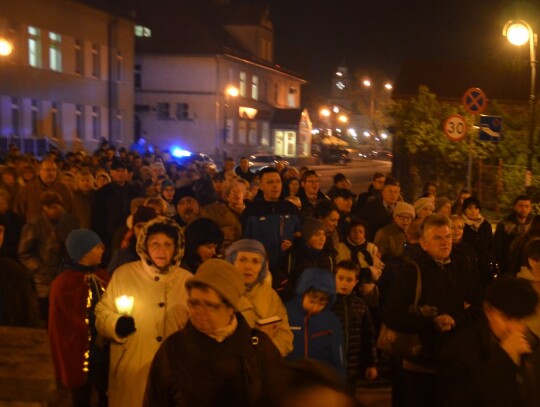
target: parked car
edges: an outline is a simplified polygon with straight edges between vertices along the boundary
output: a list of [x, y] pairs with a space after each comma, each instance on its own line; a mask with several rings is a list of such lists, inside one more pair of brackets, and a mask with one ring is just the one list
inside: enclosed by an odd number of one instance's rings
[[382, 160], [392, 160], [393, 156], [393, 154], [391, 151], [387, 150], [375, 150], [371, 152], [371, 156], [373, 159]]
[[258, 171], [262, 168], [268, 166], [274, 166], [278, 162], [282, 162], [285, 166], [289, 166], [289, 162], [285, 160], [282, 156], [277, 155], [265, 154], [254, 154], [249, 157], [250, 170], [254, 172]]
[[326, 148], [321, 151], [320, 156], [323, 163], [336, 163], [341, 165], [345, 165], [346, 163], [351, 162], [350, 153], [347, 149], [335, 148]]

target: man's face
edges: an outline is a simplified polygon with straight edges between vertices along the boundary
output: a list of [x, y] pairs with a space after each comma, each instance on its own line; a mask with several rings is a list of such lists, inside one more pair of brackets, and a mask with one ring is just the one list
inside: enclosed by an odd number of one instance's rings
[[524, 320], [522, 319], [513, 318], [509, 317], [499, 310], [488, 304], [484, 304], [484, 310], [488, 319], [489, 325], [493, 333], [499, 340], [503, 340], [512, 333], [516, 333], [524, 334], [526, 330], [526, 325]]
[[44, 184], [48, 185], [52, 185], [55, 181], [57, 177], [57, 164], [51, 161], [44, 161], [41, 165], [39, 174], [40, 178]]
[[410, 214], [404, 213], [402, 214], [398, 214], [394, 215], [394, 221], [402, 230], [406, 231], [413, 219], [413, 218]]
[[381, 194], [384, 202], [385, 203], [389, 205], [394, 205], [398, 201], [400, 193], [400, 187], [396, 185], [386, 185], [382, 190]]
[[532, 205], [530, 200], [519, 200], [514, 206], [514, 211], [517, 217], [521, 219], [523, 219], [527, 218], [530, 214], [532, 210]]
[[444, 261], [448, 259], [450, 255], [452, 246], [452, 233], [450, 227], [445, 225], [446, 226], [432, 226], [425, 229], [420, 240], [420, 245], [431, 257], [437, 261]]
[[278, 173], [271, 172], [263, 174], [263, 175], [260, 181], [260, 189], [262, 190], [265, 201], [277, 201], [281, 195], [282, 185], [281, 179]]
[[310, 175], [312, 176], [308, 176], [304, 182], [302, 182], [302, 185], [305, 191], [307, 196], [315, 195], [318, 193], [320, 185], [320, 181], [318, 176], [316, 175]]
[[127, 169], [123, 168], [120, 168], [112, 170], [111, 168], [110, 173], [112, 181], [117, 183], [122, 184], [126, 182], [128, 176], [128, 172]]
[[243, 172], [247, 172], [249, 167], [249, 161], [246, 159], [241, 159], [240, 163], [240, 167]]
[[358, 282], [355, 271], [342, 268], [338, 268], [335, 276], [336, 284], [336, 289], [338, 294], [347, 295], [351, 294], [354, 288]]
[[195, 198], [188, 196], [179, 200], [176, 207], [177, 212], [182, 219], [187, 223], [199, 216], [199, 211], [200, 211], [198, 203]]
[[375, 190], [381, 191], [383, 189], [386, 178], [384, 177], [379, 177], [381, 178], [377, 178], [371, 182]]
[[353, 199], [352, 197], [347, 199], [342, 197], [336, 197], [335, 199], [334, 197], [334, 202], [338, 209], [340, 213], [347, 214], [349, 214], [351, 211], [353, 203]]
[[302, 300], [302, 305], [305, 311], [310, 315], [314, 315], [319, 313], [325, 309], [329, 302], [329, 299], [327, 294], [320, 292], [310, 292], [304, 294]]
[[235, 165], [235, 161], [233, 160], [226, 160], [224, 163], [224, 172], [230, 171], [234, 169]]
[[365, 239], [365, 230], [364, 226], [360, 225], [359, 225], [352, 227], [349, 232], [348, 237], [351, 243], [355, 245], [360, 245], [364, 243]]
[[94, 189], [94, 177], [90, 174], [86, 175], [84, 175], [79, 177], [77, 186], [80, 191], [87, 192], [93, 189]]

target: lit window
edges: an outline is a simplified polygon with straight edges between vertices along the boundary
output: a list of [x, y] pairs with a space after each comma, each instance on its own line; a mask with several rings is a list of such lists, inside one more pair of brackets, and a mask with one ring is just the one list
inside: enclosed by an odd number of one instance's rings
[[96, 78], [100, 78], [100, 71], [101, 66], [99, 45], [94, 43], [92, 45], [92, 76]]
[[296, 107], [296, 97], [297, 89], [293, 87], [290, 87], [288, 92], [287, 99], [288, 99], [287, 102], [289, 107]]
[[75, 40], [75, 72], [80, 75], [84, 75], [84, 56], [83, 45], [83, 41], [79, 40]]
[[259, 94], [259, 77], [254, 75], [252, 78], [252, 90], [251, 88], [252, 97], [254, 100], [258, 100]]
[[59, 33], [49, 32], [49, 63], [50, 69], [54, 71], [61, 72], [62, 68], [61, 49], [61, 37]]
[[100, 140], [101, 135], [100, 116], [100, 108], [96, 106], [95, 106], [93, 107], [92, 108], [92, 135], [94, 140]]
[[152, 36], [151, 30], [148, 28], [141, 25], [135, 25], [135, 36], [138, 37], [144, 37], [148, 38]]
[[38, 68], [41, 67], [41, 48], [40, 35], [40, 31], [37, 27], [28, 26], [28, 50], [29, 64], [34, 67]]
[[246, 95], [246, 88], [247, 76], [246, 72], [240, 72], [239, 77], [239, 90], [240, 96], [245, 97]]
[[75, 138], [79, 140], [83, 140], [85, 139], [84, 132], [85, 128], [84, 123], [84, 105], [76, 105], [75, 112], [76, 126], [75, 130], [76, 134], [75, 133]]

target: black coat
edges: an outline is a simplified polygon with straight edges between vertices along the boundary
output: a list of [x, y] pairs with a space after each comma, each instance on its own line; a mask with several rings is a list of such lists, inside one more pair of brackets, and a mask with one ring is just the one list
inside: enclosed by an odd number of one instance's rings
[[371, 242], [374, 241], [375, 233], [381, 228], [393, 222], [393, 216], [387, 211], [383, 203], [382, 199], [369, 199], [362, 209], [354, 213], [355, 216], [365, 221], [367, 225], [366, 235], [366, 239]]
[[263, 333], [250, 328], [241, 314], [237, 313], [238, 326], [235, 332], [223, 341], [219, 342], [200, 332], [189, 322], [184, 329], [170, 336], [162, 345], [154, 358], [150, 371], [143, 405], [147, 407], [184, 406], [210, 407], [217, 406], [253, 406], [269, 394], [270, 376], [280, 363], [280, 355], [270, 339]]
[[516, 365], [499, 345], [497, 339], [491, 332], [486, 318], [484, 314], [478, 320], [462, 331], [457, 333], [451, 338], [443, 349], [440, 364], [440, 369], [441, 388], [443, 392], [443, 407], [474, 407], [478, 406], [493, 407], [531, 407], [540, 405], [539, 390], [538, 386], [540, 378], [538, 347], [534, 353], [526, 357], [528, 367]]

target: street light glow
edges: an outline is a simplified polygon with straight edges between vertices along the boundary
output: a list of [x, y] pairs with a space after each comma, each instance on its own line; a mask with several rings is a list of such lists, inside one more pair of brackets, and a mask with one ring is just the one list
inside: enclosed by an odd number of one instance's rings
[[339, 113], [340, 110], [338, 106], [334, 106], [333, 108], [333, 112], [335, 113]]
[[370, 133], [368, 131], [364, 131], [363, 133], [364, 137], [370, 137]]
[[324, 108], [320, 110], [320, 114], [325, 117], [329, 117], [331, 113], [329, 109], [325, 108]]
[[236, 97], [239, 95], [239, 91], [236, 87], [231, 85], [226, 88], [226, 94], [232, 97]]
[[387, 139], [388, 135], [385, 133], [381, 133], [381, 135], [380, 135], [382, 139]]
[[393, 88], [392, 84], [391, 83], [387, 83], [384, 85], [385, 89], [390, 90], [394, 89]]
[[339, 121], [343, 123], [347, 123], [348, 122], [348, 118], [347, 116], [342, 114], [338, 118]]
[[6, 38], [0, 37], [0, 56], [9, 56], [13, 51], [13, 44], [8, 40]]
[[530, 34], [527, 26], [520, 22], [511, 22], [506, 29], [504, 34], [507, 38], [510, 43], [517, 46], [521, 46], [525, 44], [529, 41]]
[[343, 76], [342, 72], [336, 72], [336, 76], [341, 77]]
[[367, 79], [362, 82], [365, 87], [370, 87], [371, 85], [371, 81]]

